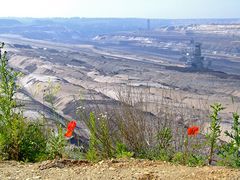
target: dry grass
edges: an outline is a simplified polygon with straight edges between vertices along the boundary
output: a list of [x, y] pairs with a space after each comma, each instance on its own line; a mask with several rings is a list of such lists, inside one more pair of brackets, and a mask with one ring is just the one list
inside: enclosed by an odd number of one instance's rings
[[[161, 96], [156, 98], [151, 92], [151, 88], [147, 87], [142, 90], [134, 87], [128, 87], [126, 88], [121, 88], [116, 91], [118, 101], [110, 104], [96, 100], [92, 95], [92, 103], [86, 102], [82, 100], [78, 103], [79, 107], [78, 114], [83, 121], [87, 124], [89, 119], [89, 113], [94, 112], [96, 116], [97, 122], [98, 133], [101, 133], [101, 123], [103, 119], [106, 121], [106, 125], [112, 142], [116, 145], [116, 142], [121, 142], [127, 145], [128, 149], [136, 152], [140, 152], [156, 146], [157, 142], [156, 136], [158, 132], [165, 128], [171, 129], [173, 138], [171, 145], [175, 151], [184, 151], [184, 141], [187, 135], [186, 131], [189, 126], [194, 125], [200, 126], [200, 129], [204, 129], [204, 122], [208, 117], [209, 111], [205, 101], [199, 100], [198, 106], [194, 105], [191, 107], [186, 106], [184, 102], [184, 97], [174, 95], [170, 89], [163, 90]], [[99, 134], [96, 136], [100, 137], [103, 135]]]

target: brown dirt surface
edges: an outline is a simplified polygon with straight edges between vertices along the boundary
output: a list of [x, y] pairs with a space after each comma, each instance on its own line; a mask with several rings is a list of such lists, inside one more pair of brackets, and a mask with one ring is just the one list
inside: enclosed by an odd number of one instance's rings
[[102, 161], [98, 163], [93, 164], [86, 161], [57, 160], [59, 161], [47, 161], [40, 163], [22, 163], [11, 161], [6, 161], [0, 162], [0, 180], [10, 179], [15, 180], [15, 179], [24, 180], [45, 179], [44, 180], [76, 180], [101, 179], [105, 180], [112, 179], [120, 179], [125, 180], [129, 179], [148, 180], [164, 179], [168, 180], [175, 179], [195, 179], [224, 179], [235, 180], [240, 179], [240, 169], [233, 169], [222, 167], [212, 167], [208, 166], [202, 167], [190, 167], [178, 165], [174, 165], [166, 162], [155, 161], [141, 160], [116, 160]]

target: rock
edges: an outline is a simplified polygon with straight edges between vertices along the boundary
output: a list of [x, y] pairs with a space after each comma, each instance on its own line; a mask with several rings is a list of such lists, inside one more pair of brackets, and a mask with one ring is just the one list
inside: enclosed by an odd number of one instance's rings
[[100, 165], [104, 163], [104, 161], [100, 161], [98, 164]]
[[34, 176], [33, 179], [41, 179], [41, 176]]

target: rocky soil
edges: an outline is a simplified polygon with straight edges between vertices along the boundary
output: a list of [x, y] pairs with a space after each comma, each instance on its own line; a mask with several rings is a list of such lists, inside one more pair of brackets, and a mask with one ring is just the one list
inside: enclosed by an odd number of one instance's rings
[[38, 179], [59, 180], [82, 179], [105, 179], [103, 180], [112, 179], [137, 179], [141, 180], [162, 179], [208, 179], [230, 179], [228, 180], [240, 179], [240, 170], [221, 167], [212, 167], [208, 166], [202, 167], [190, 167], [175, 165], [165, 162], [156, 161], [138, 160], [116, 160], [102, 161], [98, 163], [94, 164], [83, 161], [60, 160], [58, 161], [48, 161], [41, 163], [37, 163], [33, 164], [29, 163], [21, 163], [17, 162], [9, 161], [0, 162], [0, 180], [10, 179], [29, 180]]

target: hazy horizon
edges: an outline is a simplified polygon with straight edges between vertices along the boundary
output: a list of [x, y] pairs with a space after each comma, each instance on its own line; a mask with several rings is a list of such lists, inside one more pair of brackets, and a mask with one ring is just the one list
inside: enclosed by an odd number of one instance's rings
[[219, 18], [151, 18], [133, 17], [79, 17], [75, 16], [69, 17], [63, 17], [59, 16], [53, 17], [24, 17], [18, 16], [20, 17], [14, 16], [8, 16], [10, 17], [4, 16], [0, 16], [0, 19], [72, 19], [76, 18], [81, 19], [117, 19], [142, 19], [162, 20], [205, 20], [224, 19], [238, 19], [236, 20], [240, 19], [240, 17], [234, 18], [230, 17], [224, 18], [225, 17]]
[[0, 17], [5, 18], [16, 18], [20, 17], [39, 18], [69, 18], [73, 17], [86, 18], [134, 18], [167, 19], [225, 19], [240, 18], [240, 11], [238, 10], [240, 6], [240, 0], [176, 0], [130, 0], [132, 1], [124, 0], [87, 0], [89, 1], [81, 0], [50, 0], [52, 1], [44, 0], [23, 0], [21, 1], [11, 0], [1, 2], [1, 6]]

